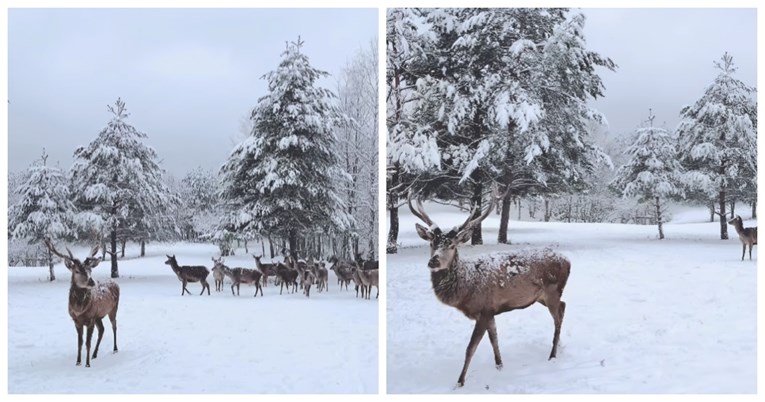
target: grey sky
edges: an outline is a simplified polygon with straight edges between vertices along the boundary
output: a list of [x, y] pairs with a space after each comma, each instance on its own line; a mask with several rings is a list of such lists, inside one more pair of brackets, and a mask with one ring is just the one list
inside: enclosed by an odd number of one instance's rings
[[9, 171], [23, 170], [39, 157], [44, 146], [50, 155], [49, 163], [58, 161], [65, 169], [71, 165], [75, 148], [91, 142], [111, 118], [105, 107], [120, 97], [126, 101], [130, 123], [149, 136], [147, 143], [156, 149], [166, 170], [177, 177], [197, 166], [217, 169], [224, 161], [232, 147], [231, 138], [238, 135], [241, 119], [266, 91], [266, 82], [259, 77], [277, 67], [286, 40], [295, 41], [299, 34], [305, 42], [303, 49], [315, 67], [329, 72], [334, 76], [320, 83], [335, 91], [335, 78], [360, 48], [368, 48], [378, 35], [377, 9], [104, 9], [100, 10], [56, 9], [10, 9], [9, 17]]
[[619, 67], [616, 72], [600, 70], [606, 89], [604, 97], [592, 103], [595, 108], [606, 115], [610, 125], [610, 132], [617, 135], [632, 131], [647, 118], [649, 108], [653, 109], [657, 123], [671, 130], [677, 125], [681, 108], [696, 101], [719, 72], [713, 65], [727, 50], [738, 68], [736, 77], [751, 86], [756, 86], [756, 8], [745, 9], [581, 9], [587, 18], [584, 31], [589, 49], [611, 58]]

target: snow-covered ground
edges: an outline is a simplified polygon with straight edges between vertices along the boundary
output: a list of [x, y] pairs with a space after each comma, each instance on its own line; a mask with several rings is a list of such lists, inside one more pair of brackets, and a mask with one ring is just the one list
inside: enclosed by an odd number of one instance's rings
[[[461, 255], [476, 255], [499, 250], [551, 246], [572, 260], [571, 275], [562, 297], [567, 304], [557, 359], [548, 361], [554, 324], [546, 308], [538, 304], [497, 316], [498, 337], [504, 368], [496, 371], [488, 336], [482, 340], [473, 359], [463, 388], [455, 388], [474, 323], [454, 308], [441, 304], [433, 294], [427, 267], [428, 247], [414, 232], [415, 219], [404, 206], [401, 210], [400, 241], [404, 247], [395, 255], [388, 255], [387, 320], [387, 390], [393, 393], [757, 393], [757, 315], [757, 247], [753, 253], [753, 261], [740, 261], [741, 245], [733, 227], [729, 226], [730, 241], [719, 240], [719, 222], [705, 224], [708, 214], [703, 210], [675, 212], [677, 222], [664, 225], [666, 239], [659, 241], [656, 227], [612, 224], [576, 224], [511, 221], [509, 236], [514, 245], [496, 245], [499, 218], [493, 214], [484, 222], [484, 246], [461, 246]], [[466, 215], [444, 206], [426, 205], [427, 212], [443, 229], [462, 222]], [[756, 226], [756, 221], [745, 220], [745, 226]]]
[[[330, 291], [322, 293], [312, 290], [310, 300], [300, 293], [279, 295], [279, 289], [271, 285], [263, 289], [265, 297], [253, 298], [254, 287], [242, 285], [240, 297], [232, 296], [228, 279], [223, 292], [215, 293], [212, 274], [208, 278], [213, 295], [199, 296], [200, 283], [188, 284], [191, 295], [181, 296], [181, 284], [165, 261], [165, 253], [174, 253], [181, 265], [203, 264], [211, 268], [210, 256], [216, 255], [217, 247], [196, 244], [150, 245], [145, 258], [129, 258], [119, 263], [121, 296], [118, 314], [118, 354], [112, 354], [113, 340], [108, 320], [104, 319], [106, 330], [99, 355], [88, 368], [76, 365], [76, 331], [67, 311], [69, 272], [60, 264], [56, 266], [57, 282], [46, 282], [47, 268], [9, 268], [8, 290], [8, 381], [10, 393], [376, 393], [378, 380], [378, 306], [377, 301], [356, 299], [354, 291], [339, 291], [334, 273], [330, 272]], [[225, 259], [228, 266], [254, 267], [253, 257], [243, 255]], [[110, 264], [107, 260], [95, 268], [93, 274], [96, 281], [109, 279]], [[88, 250], [74, 247], [75, 256], [83, 256]], [[139, 254], [137, 248], [128, 247], [128, 256]]]

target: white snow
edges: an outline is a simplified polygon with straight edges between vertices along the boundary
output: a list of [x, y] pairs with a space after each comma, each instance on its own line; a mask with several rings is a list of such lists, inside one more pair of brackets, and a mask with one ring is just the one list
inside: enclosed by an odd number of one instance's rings
[[[310, 300], [300, 293], [279, 295], [279, 290], [271, 284], [263, 289], [265, 297], [253, 298], [254, 286], [241, 286], [241, 297], [232, 296], [228, 280], [222, 292], [216, 293], [212, 275], [207, 276], [213, 295], [199, 296], [200, 283], [187, 285], [193, 296], [181, 296], [181, 284], [169, 266], [164, 265], [165, 254], [175, 254], [180, 265], [212, 265], [210, 257], [219, 253], [215, 246], [195, 244], [148, 244], [146, 257], [121, 260], [119, 282], [121, 293], [117, 319], [118, 353], [112, 355], [113, 339], [108, 318], [103, 318], [106, 330], [98, 355], [89, 368], [76, 365], [76, 331], [67, 310], [70, 273], [60, 263], [56, 267], [58, 281], [46, 282], [47, 267], [35, 268], [10, 267], [8, 281], [8, 393], [15, 393], [335, 393], [376, 393], [378, 380], [378, 305], [375, 300], [356, 299], [353, 289], [340, 291], [334, 274], [330, 273], [329, 293], [312, 290]], [[228, 266], [255, 267], [255, 260], [241, 251], [236, 257], [225, 258]], [[105, 281], [109, 279], [110, 264], [107, 260], [93, 270], [94, 280]], [[85, 255], [87, 247], [72, 247], [75, 256]], [[138, 256], [138, 246], [127, 248], [127, 257]], [[259, 246], [249, 251], [259, 253]]]
[[[740, 261], [741, 247], [733, 227], [729, 226], [730, 241], [719, 240], [719, 222], [707, 223], [708, 212], [700, 210], [675, 213], [677, 221], [663, 225], [667, 239], [657, 240], [656, 226], [605, 224], [576, 224], [510, 221], [509, 237], [514, 245], [496, 245], [499, 218], [493, 214], [483, 224], [485, 246], [461, 246], [460, 256], [476, 256], [504, 250], [550, 247], [572, 260], [571, 274], [562, 298], [567, 304], [557, 359], [548, 361], [553, 333], [553, 322], [546, 308], [538, 304], [497, 316], [498, 341], [505, 368], [496, 371], [489, 338], [485, 335], [472, 360], [464, 388], [455, 388], [474, 323], [456, 309], [440, 303], [433, 293], [427, 266], [429, 253], [427, 245], [414, 231], [415, 218], [402, 207], [399, 255], [388, 255], [387, 326], [387, 388], [389, 393], [755, 393], [757, 389], [756, 248], [752, 260]], [[426, 203], [426, 212], [443, 228], [463, 221], [465, 215], [452, 208]], [[755, 220], [744, 222], [745, 227], [756, 226]]]

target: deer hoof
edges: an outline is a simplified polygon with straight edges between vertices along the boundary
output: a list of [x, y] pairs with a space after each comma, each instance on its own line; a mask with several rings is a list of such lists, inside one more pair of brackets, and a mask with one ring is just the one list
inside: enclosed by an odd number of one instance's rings
[[88, 363], [87, 362], [85, 367], [88, 368], [90, 367], [90, 364]]
[[80, 366], [81, 364], [80, 360], [79, 362], [78, 360], [76, 363], [76, 366]]
[[503, 368], [503, 364], [501, 363], [497, 364], [495, 366], [498, 371], [501, 371]]

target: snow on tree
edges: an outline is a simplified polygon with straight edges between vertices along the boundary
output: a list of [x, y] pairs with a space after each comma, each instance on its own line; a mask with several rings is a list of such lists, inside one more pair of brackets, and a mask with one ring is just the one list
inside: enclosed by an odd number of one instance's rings
[[635, 133], [635, 141], [625, 150], [630, 159], [618, 169], [617, 174], [611, 185], [619, 191], [623, 197], [638, 197], [640, 202], [654, 202], [656, 219], [659, 233], [659, 239], [664, 239], [662, 216], [662, 201], [668, 197], [681, 196], [683, 192], [679, 180], [682, 168], [677, 158], [677, 153], [675, 147], [675, 140], [668, 131], [662, 128], [653, 126], [654, 115], [649, 110], [648, 125], [638, 129]]
[[78, 218], [82, 225], [108, 232], [110, 238], [111, 274], [113, 278], [119, 277], [117, 258], [117, 246], [118, 234], [129, 237], [131, 233], [139, 233], [147, 239], [175, 224], [167, 209], [178, 201], [176, 196], [171, 192], [162, 179], [163, 171], [158, 163], [156, 151], [143, 143], [147, 135], [126, 122], [129, 115], [125, 107], [125, 102], [118, 98], [113, 106], [108, 106], [108, 110], [113, 116], [107, 125], [87, 147], [78, 147], [74, 153], [75, 161], [70, 169], [72, 197], [81, 211]]
[[[580, 14], [568, 15], [568, 9], [430, 9], [421, 11], [432, 33], [428, 40], [428, 51], [418, 57], [409, 82], [414, 83], [413, 126], [428, 130], [435, 140], [440, 169], [425, 169], [417, 178], [424, 193], [467, 199], [477, 215], [490, 183], [500, 182], [508, 191], [502, 209], [508, 209], [512, 197], [520, 196], [532, 186], [543, 188], [553, 182], [570, 183], [584, 180], [593, 167], [608, 160], [607, 156], [591, 144], [586, 127], [588, 120], [603, 120], [599, 114], [587, 106], [588, 99], [602, 96], [603, 85], [594, 68], [601, 66], [612, 70], [616, 67], [612, 61], [586, 49], [582, 32], [585, 18]], [[472, 238], [473, 245], [482, 243], [480, 224], [475, 226]], [[508, 216], [503, 212], [504, 233]]]
[[274, 235], [288, 240], [290, 252], [296, 252], [299, 239], [334, 230], [345, 231], [353, 226], [353, 218], [346, 211], [336, 185], [337, 180], [350, 180], [349, 176], [341, 169], [337, 151], [338, 147], [335, 130], [338, 125], [347, 124], [334, 103], [335, 95], [329, 90], [317, 86], [315, 81], [330, 74], [311, 67], [308, 56], [301, 52], [302, 43], [299, 38], [297, 43], [288, 44], [277, 69], [264, 75], [268, 83], [268, 93], [259, 99], [252, 113], [253, 127], [252, 135], [234, 148], [221, 170], [223, 181], [222, 195], [233, 211], [232, 222], [238, 232], [248, 231], [265, 235]]
[[[41, 244], [47, 237], [53, 241], [74, 235], [73, 220], [75, 208], [69, 198], [70, 194], [64, 173], [59, 168], [47, 165], [48, 156], [44, 151], [38, 163], [30, 167], [27, 172], [25, 181], [16, 189], [16, 193], [19, 197], [15, 203], [10, 206], [9, 213], [9, 227], [10, 237], [17, 239], [26, 239], [29, 244], [36, 243]], [[49, 277], [51, 281], [55, 280], [52, 253], [48, 250]]]
[[378, 65], [377, 39], [366, 48], [359, 51], [343, 70], [339, 77], [337, 91], [340, 111], [351, 119], [351, 124], [340, 126], [337, 131], [340, 159], [345, 165], [345, 170], [351, 177], [351, 181], [341, 180], [337, 188], [344, 188], [340, 193], [343, 197], [348, 213], [353, 215], [356, 223], [351, 231], [358, 235], [352, 237], [352, 247], [343, 246], [341, 254], [352, 257], [357, 253], [364, 252], [365, 258], [374, 258], [377, 250], [378, 204]]
[[391, 8], [387, 10], [386, 31], [386, 62], [387, 104], [386, 113], [387, 143], [386, 206], [389, 216], [389, 229], [385, 253], [391, 254], [396, 253], [399, 228], [398, 210], [402, 197], [411, 183], [415, 174], [440, 167], [441, 154], [436, 143], [435, 132], [428, 124], [417, 124], [413, 112], [413, 103], [419, 101], [419, 94], [414, 90], [417, 77], [424, 73], [420, 70], [428, 65], [424, 62], [435, 38], [422, 10], [410, 8]]
[[716, 203], [719, 209], [716, 213], [720, 216], [720, 239], [728, 239], [726, 217], [726, 202], [730, 201], [730, 195], [747, 191], [756, 202], [756, 104], [754, 98], [755, 89], [733, 77], [736, 71], [732, 56], [726, 53], [713, 65], [720, 71], [713, 83], [706, 88], [703, 95], [692, 105], [684, 107], [681, 111], [681, 120], [676, 130], [679, 141], [679, 158], [687, 172], [683, 179], [691, 191], [696, 190], [705, 196], [705, 204]]

